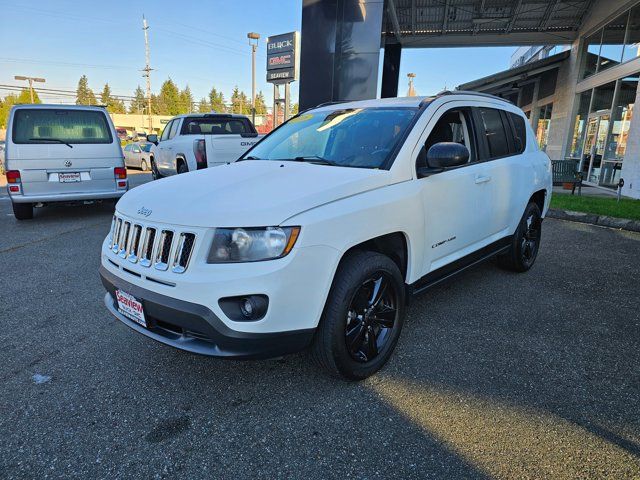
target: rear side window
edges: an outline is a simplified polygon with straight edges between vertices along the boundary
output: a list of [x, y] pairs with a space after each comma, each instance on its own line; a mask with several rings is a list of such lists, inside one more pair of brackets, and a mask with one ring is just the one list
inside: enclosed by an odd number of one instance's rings
[[185, 118], [181, 131], [181, 135], [200, 134], [234, 134], [253, 133], [246, 121], [242, 119], [207, 117], [201, 118]]
[[47, 144], [61, 142], [72, 144], [108, 144], [114, 141], [105, 114], [99, 111], [91, 110], [59, 109], [17, 109], [14, 115], [12, 140], [16, 144]]
[[514, 135], [514, 142], [515, 153], [519, 154], [523, 153], [526, 147], [526, 128], [524, 119], [521, 116], [511, 112], [507, 113], [513, 125]]
[[496, 109], [484, 108], [479, 109], [480, 116], [484, 130], [484, 135], [486, 136], [490, 159], [506, 156], [510, 154], [506, 133], [507, 129], [503, 123], [500, 111]]

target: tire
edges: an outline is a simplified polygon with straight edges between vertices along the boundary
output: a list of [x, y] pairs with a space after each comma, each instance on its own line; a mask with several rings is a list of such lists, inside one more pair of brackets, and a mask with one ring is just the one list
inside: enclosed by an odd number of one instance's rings
[[178, 166], [177, 173], [179, 174], [188, 173], [188, 167], [185, 162], [181, 161]]
[[527, 206], [519, 224], [513, 237], [512, 243], [508, 251], [504, 254], [498, 257], [498, 262], [502, 268], [520, 273], [528, 271], [534, 264], [539, 250], [542, 230], [542, 219], [540, 210], [537, 204], [530, 202]]
[[[349, 380], [361, 380], [367, 378], [383, 367], [392, 354], [401, 332], [404, 318], [405, 294], [404, 280], [397, 265], [387, 256], [374, 252], [356, 251], [347, 255], [341, 262], [335, 275], [311, 349], [311, 354], [316, 363], [332, 375]], [[359, 313], [367, 311], [360, 307], [371, 309], [368, 313]]]
[[33, 205], [29, 203], [12, 203], [13, 211], [14, 215], [17, 220], [28, 220], [33, 218]]
[[144, 172], [146, 172], [148, 170], [148, 166], [147, 165], [146, 160], [142, 160], [140, 165], [140, 169]]
[[151, 171], [153, 180], [158, 180], [164, 177], [164, 176], [160, 174], [155, 163], [155, 159], [151, 158]]

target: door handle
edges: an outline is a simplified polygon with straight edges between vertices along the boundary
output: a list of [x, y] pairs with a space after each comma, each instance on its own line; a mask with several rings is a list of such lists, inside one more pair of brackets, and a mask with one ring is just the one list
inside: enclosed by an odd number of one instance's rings
[[475, 179], [475, 183], [478, 184], [489, 182], [491, 179], [491, 177], [490, 176], [486, 176], [478, 175]]

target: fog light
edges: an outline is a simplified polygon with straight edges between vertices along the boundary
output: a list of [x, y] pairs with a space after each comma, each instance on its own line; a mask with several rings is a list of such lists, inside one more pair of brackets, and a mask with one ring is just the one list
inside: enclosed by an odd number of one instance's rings
[[268, 307], [268, 297], [265, 295], [247, 295], [249, 296], [227, 297], [220, 299], [218, 303], [220, 307], [228, 318], [235, 321], [256, 321], [262, 319], [266, 314]]
[[245, 298], [240, 301], [240, 307], [242, 315], [249, 319], [251, 319], [254, 313], [255, 307], [254, 309], [254, 304], [251, 298]]

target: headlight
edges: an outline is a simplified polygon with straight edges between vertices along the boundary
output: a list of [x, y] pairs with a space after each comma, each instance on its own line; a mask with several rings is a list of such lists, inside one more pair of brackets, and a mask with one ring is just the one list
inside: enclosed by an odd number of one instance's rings
[[300, 227], [260, 227], [256, 228], [216, 228], [214, 238], [208, 256], [207, 263], [226, 263], [259, 261], [280, 258], [288, 254], [294, 246], [300, 231]]

